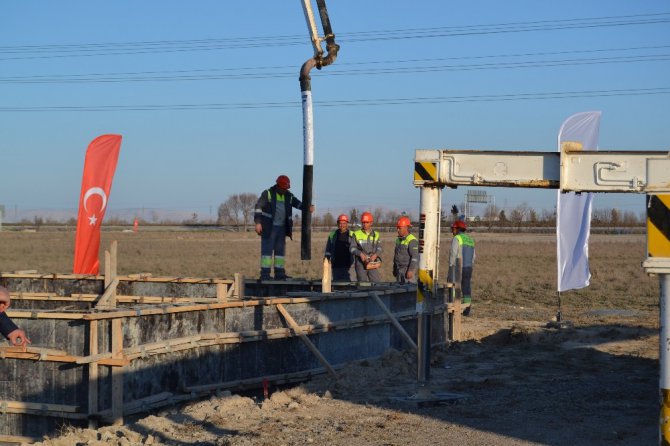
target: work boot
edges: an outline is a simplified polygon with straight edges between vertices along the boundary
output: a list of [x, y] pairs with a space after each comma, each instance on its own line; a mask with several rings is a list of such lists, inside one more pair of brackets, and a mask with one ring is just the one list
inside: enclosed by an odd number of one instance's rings
[[275, 269], [275, 280], [278, 280], [283, 281], [291, 278], [290, 276], [286, 275], [286, 274], [285, 270], [281, 269]]
[[271, 280], [270, 269], [262, 268], [261, 269], [260, 280]]
[[467, 306], [462, 312], [462, 315], [467, 317], [470, 316], [471, 310], [471, 306]]

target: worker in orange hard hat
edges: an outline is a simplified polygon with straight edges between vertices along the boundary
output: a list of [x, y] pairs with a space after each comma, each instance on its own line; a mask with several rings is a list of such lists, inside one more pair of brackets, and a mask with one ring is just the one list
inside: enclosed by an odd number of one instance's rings
[[397, 282], [402, 284], [407, 283], [416, 283], [416, 276], [419, 262], [418, 241], [409, 231], [411, 224], [410, 218], [406, 216], [401, 216], [398, 220], [396, 225], [398, 237], [396, 238], [394, 255], [393, 272]]
[[471, 281], [475, 256], [475, 243], [472, 237], [464, 232], [468, 230], [465, 222], [461, 220], [456, 220], [451, 226], [452, 233], [454, 237], [451, 244], [449, 260], [449, 266], [448, 281], [454, 284], [460, 283], [460, 287], [462, 295], [461, 301], [464, 307], [463, 311], [463, 315], [468, 316], [471, 311], [472, 298], [471, 293]]
[[379, 232], [372, 230], [373, 218], [371, 212], [364, 212], [361, 216], [361, 222], [362, 228], [353, 232], [350, 247], [350, 251], [354, 257], [354, 263], [357, 279], [359, 281], [380, 282], [381, 278], [378, 268], [381, 266], [381, 257], [382, 247], [380, 241]]
[[309, 209], [289, 191], [291, 186], [289, 177], [285, 175], [278, 176], [274, 185], [261, 193], [255, 206], [254, 219], [256, 232], [261, 238], [261, 271], [260, 280], [271, 280], [271, 270], [274, 265], [274, 278], [278, 280], [286, 280], [285, 259], [286, 237], [292, 238], [292, 208], [314, 212], [314, 206], [310, 205]]
[[348, 229], [349, 221], [349, 217], [345, 214], [340, 214], [337, 219], [338, 228], [330, 233], [327, 240], [325, 250], [324, 257], [331, 261], [332, 279], [335, 281], [351, 281], [350, 270], [353, 263], [353, 256], [350, 250], [352, 232]]

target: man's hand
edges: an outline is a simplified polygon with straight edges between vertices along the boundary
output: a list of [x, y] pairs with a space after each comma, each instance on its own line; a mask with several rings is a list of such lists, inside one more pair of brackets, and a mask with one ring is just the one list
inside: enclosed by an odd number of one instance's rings
[[262, 224], [260, 223], [256, 223], [255, 226], [255, 231], [257, 234], [258, 235], [262, 235]]
[[411, 280], [414, 276], [414, 272], [412, 270], [408, 270], [406, 274], [406, 279]]
[[359, 256], [363, 264], [367, 264], [369, 260], [366, 254], [362, 253]]
[[24, 331], [20, 329], [16, 329], [8, 334], [8, 338], [10, 342], [13, 346], [25, 346], [31, 343], [30, 339], [26, 335]]
[[309, 210], [310, 213], [313, 213], [315, 211], [315, 207], [312, 203], [312, 205], [310, 205]]

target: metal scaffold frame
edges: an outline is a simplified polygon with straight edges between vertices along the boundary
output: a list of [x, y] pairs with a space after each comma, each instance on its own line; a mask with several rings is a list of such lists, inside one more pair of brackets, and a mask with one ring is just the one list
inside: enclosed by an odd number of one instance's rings
[[[421, 188], [419, 282], [417, 296], [417, 312], [421, 314], [419, 318], [418, 351], [418, 380], [420, 384], [428, 381], [429, 341], [421, 342], [429, 336], [427, 295], [435, 297], [438, 283], [438, 256], [435, 251], [439, 245], [439, 225], [432, 222], [433, 216], [441, 214], [441, 191], [444, 187], [473, 186], [537, 188], [559, 189], [565, 192], [641, 193], [647, 194], [647, 258], [643, 264], [647, 274], [658, 274], [660, 282], [660, 398], [659, 444], [670, 444], [670, 280], [670, 152], [664, 151], [584, 151], [582, 144], [575, 142], [563, 142], [560, 152], [450, 150], [415, 150], [414, 186]], [[449, 311], [450, 333], [458, 340], [461, 315], [459, 311]], [[457, 309], [458, 302], [449, 302], [446, 308]]]

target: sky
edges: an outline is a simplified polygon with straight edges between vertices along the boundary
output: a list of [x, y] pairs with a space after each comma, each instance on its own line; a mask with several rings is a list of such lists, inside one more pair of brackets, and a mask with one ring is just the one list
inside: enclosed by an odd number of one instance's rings
[[[77, 211], [86, 146], [97, 136], [108, 133], [122, 134], [123, 140], [107, 213], [181, 209], [208, 219], [231, 194], [263, 191], [281, 174], [290, 175], [294, 194], [302, 192], [303, 140], [298, 74], [302, 63], [314, 56], [300, 0], [241, 2], [211, 0], [83, 1], [28, 1], [0, 3], [0, 204], [6, 205], [6, 222], [28, 209]], [[532, 0], [448, 1], [326, 0], [331, 22], [340, 50], [335, 64], [311, 73], [314, 108], [314, 200], [318, 213], [380, 208], [419, 214], [419, 190], [412, 185], [415, 149], [517, 150], [554, 151], [560, 124], [574, 112], [601, 110], [600, 150], [669, 150], [670, 6], [667, 1], [591, 0], [543, 2]], [[498, 207], [509, 209], [524, 204], [537, 209], [553, 209], [556, 191], [488, 188]], [[644, 212], [644, 196], [629, 194], [597, 194], [593, 207]], [[443, 206], [462, 202], [468, 188], [443, 191]]]

